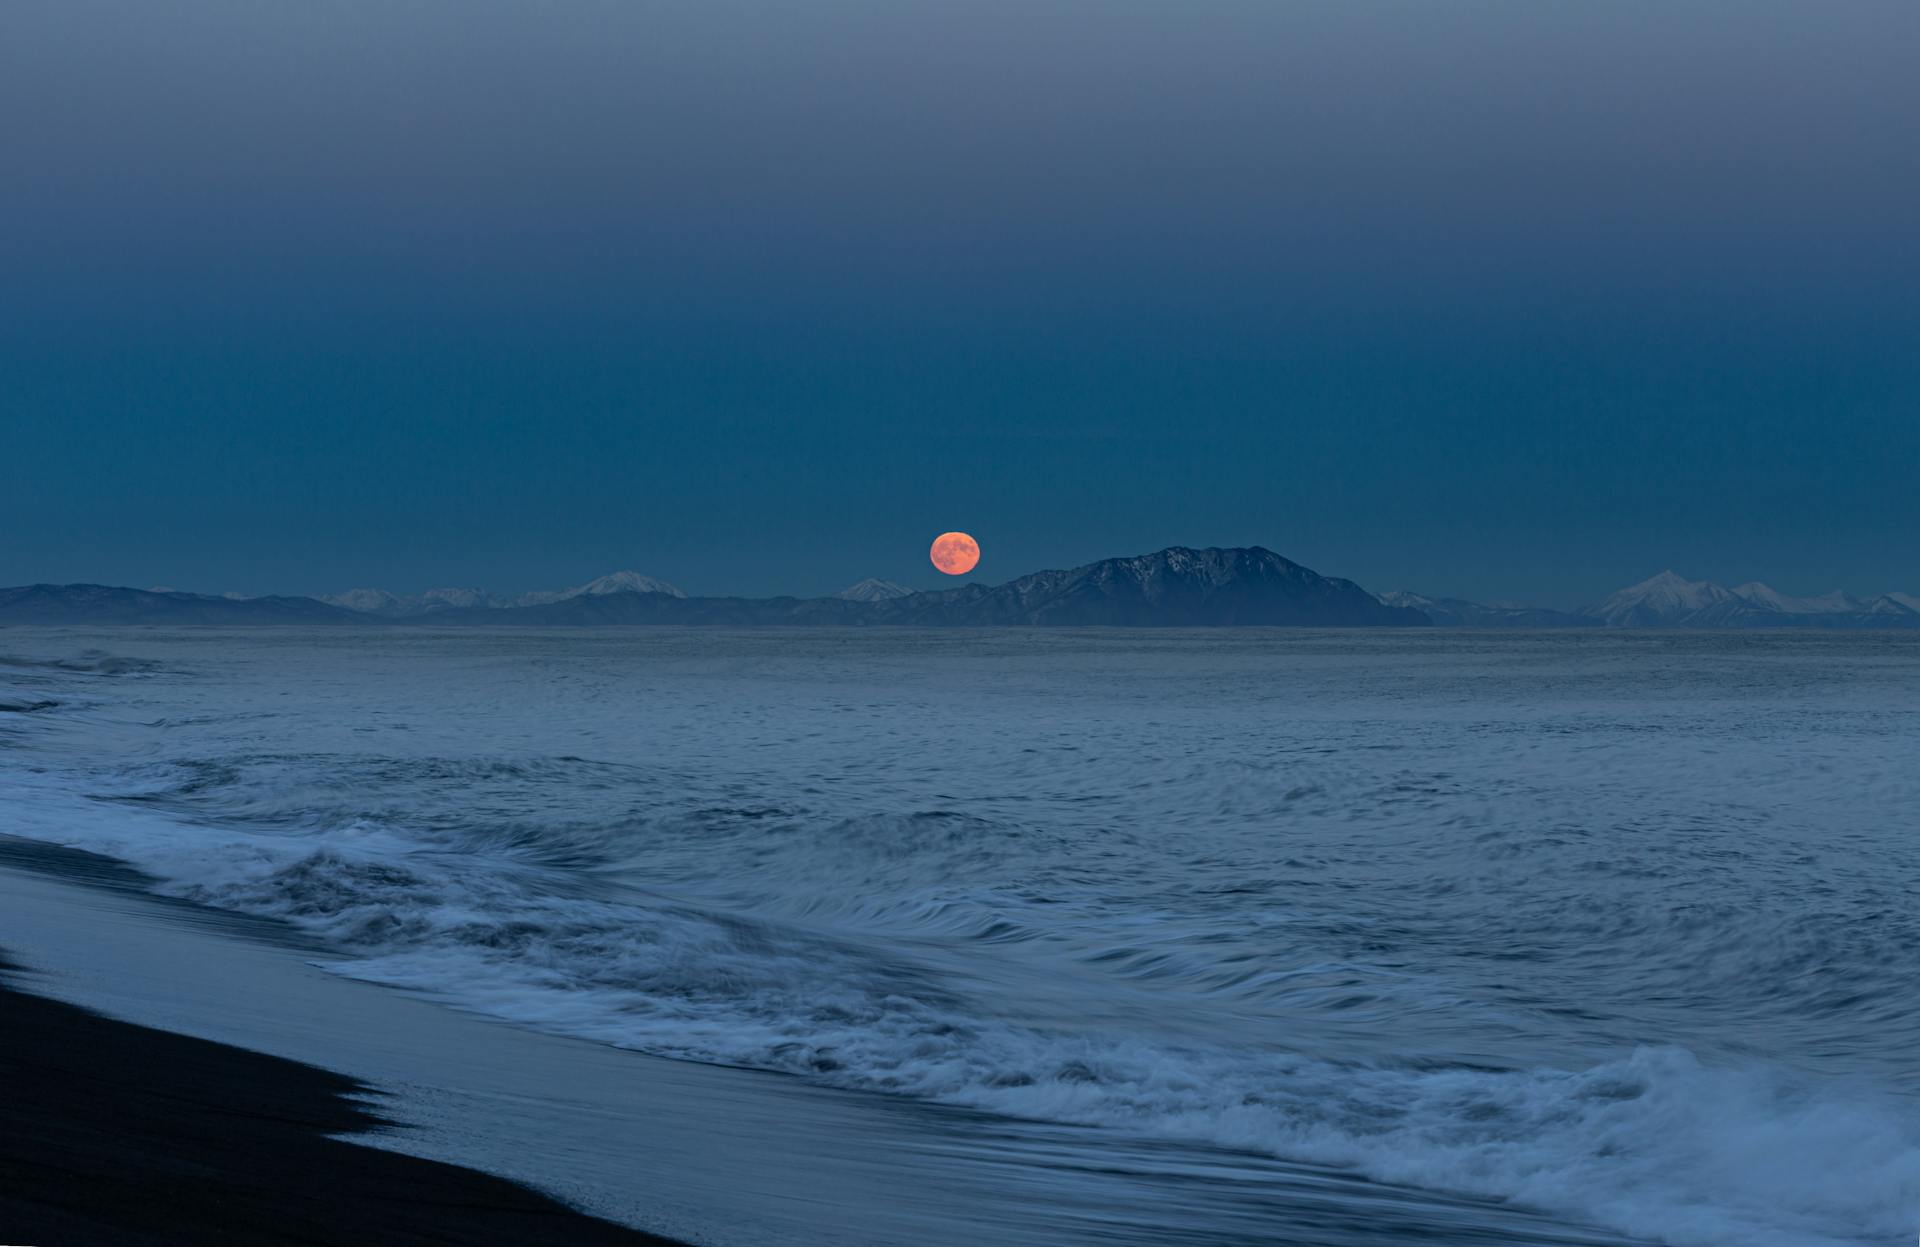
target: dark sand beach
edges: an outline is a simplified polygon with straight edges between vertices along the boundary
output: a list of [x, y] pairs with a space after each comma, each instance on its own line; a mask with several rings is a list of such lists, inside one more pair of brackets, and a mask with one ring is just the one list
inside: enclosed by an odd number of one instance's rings
[[0, 1161], [0, 1241], [15, 1244], [395, 1243], [664, 1245], [670, 1241], [582, 1215], [520, 1185], [479, 1172], [330, 1138], [386, 1125], [375, 1109], [354, 1099], [370, 1090], [346, 1077], [296, 1062], [111, 1019], [19, 989], [32, 986], [16, 965], [0, 960]]

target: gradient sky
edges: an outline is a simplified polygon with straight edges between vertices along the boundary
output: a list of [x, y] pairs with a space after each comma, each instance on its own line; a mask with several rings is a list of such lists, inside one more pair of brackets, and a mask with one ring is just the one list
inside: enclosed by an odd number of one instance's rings
[[1914, 0], [1506, 0], [778, 0], [309, 0], [9, 0], [0, 25], [0, 584], [82, 580], [243, 592], [558, 586], [628, 566], [703, 592], [826, 592], [870, 574], [931, 586], [926, 542], [949, 527], [980, 537], [984, 580], [1174, 544], [1260, 544], [1367, 586], [1574, 605], [1663, 568], [1792, 591], [1920, 589], [1920, 12]]

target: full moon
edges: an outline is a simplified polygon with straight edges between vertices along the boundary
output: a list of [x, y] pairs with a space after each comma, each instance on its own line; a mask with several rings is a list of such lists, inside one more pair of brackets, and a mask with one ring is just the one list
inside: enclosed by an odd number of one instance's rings
[[936, 568], [949, 575], [964, 575], [976, 566], [980, 557], [980, 550], [977, 542], [969, 535], [963, 532], [945, 532], [935, 539], [930, 550], [930, 558]]

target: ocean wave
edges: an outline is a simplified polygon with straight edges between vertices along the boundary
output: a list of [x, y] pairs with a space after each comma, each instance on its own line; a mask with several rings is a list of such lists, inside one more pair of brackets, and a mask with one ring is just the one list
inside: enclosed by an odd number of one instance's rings
[[671, 1057], [771, 1069], [842, 1087], [1338, 1164], [1386, 1181], [1508, 1199], [1688, 1247], [1884, 1247], [1920, 1227], [1920, 998], [1908, 969], [1920, 952], [1920, 850], [1903, 831], [1919, 798], [1912, 670], [1867, 642], [1844, 680], [1821, 658], [1785, 696], [1763, 681], [1719, 689], [1711, 667], [1540, 649], [1527, 672], [1393, 663], [1321, 649], [1281, 663], [1269, 638], [1211, 645], [1048, 638], [1043, 662], [1009, 638], [959, 672], [895, 639], [781, 641], [779, 653], [665, 636], [615, 641], [396, 638], [350, 653], [266, 637], [218, 650], [181, 643], [154, 677], [100, 685], [91, 670], [24, 669], [12, 682], [65, 707], [0, 721], [0, 829], [122, 857], [180, 897], [291, 923], [336, 955], [327, 968], [530, 1026]]
[[0, 654], [0, 668], [74, 673], [109, 676], [152, 673], [163, 669], [161, 663], [154, 659], [117, 655], [96, 649], [84, 651], [73, 657], [45, 658]]
[[162, 878], [166, 893], [292, 923], [345, 954], [327, 968], [359, 979], [428, 992], [458, 1006], [542, 1029], [672, 1057], [784, 1071], [846, 1088], [917, 1097], [1026, 1117], [1185, 1138], [1354, 1169], [1381, 1180], [1521, 1201], [1671, 1244], [1832, 1247], [1890, 1240], [1911, 1232], [1920, 1202], [1920, 1140], [1911, 1117], [1872, 1097], [1761, 1064], [1710, 1064], [1679, 1047], [1643, 1048], [1587, 1068], [1479, 1068], [1379, 1060], [1336, 1061], [1305, 1054], [1163, 1041], [1119, 1031], [1034, 1027], [999, 1015], [909, 955], [780, 923], [658, 899], [592, 899], [521, 861], [446, 850], [369, 819], [291, 837], [181, 822], [162, 813], [73, 799], [46, 780], [28, 785], [14, 779], [7, 794], [21, 833], [114, 855]]

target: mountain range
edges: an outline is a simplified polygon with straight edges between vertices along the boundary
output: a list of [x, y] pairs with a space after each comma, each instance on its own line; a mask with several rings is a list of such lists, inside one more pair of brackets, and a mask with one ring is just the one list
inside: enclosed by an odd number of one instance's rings
[[1614, 593], [1581, 611], [1571, 612], [1506, 603], [1485, 605], [1454, 598], [1434, 598], [1398, 589], [1379, 596], [1384, 603], [1421, 610], [1438, 626], [1478, 628], [1547, 628], [1590, 627], [1674, 629], [1733, 628], [1837, 628], [1872, 629], [1920, 627], [1920, 597], [1892, 592], [1865, 601], [1837, 590], [1818, 597], [1790, 597], [1756, 580], [1731, 589], [1711, 581], [1690, 581], [1669, 570]]
[[1039, 572], [996, 586], [969, 584], [954, 589], [890, 594], [867, 581], [833, 598], [672, 597], [656, 593], [584, 595], [504, 612], [477, 610], [445, 612], [435, 617], [437, 624], [511, 623], [532, 625], [669, 624], [967, 626], [1425, 626], [1429, 621], [1418, 612], [1385, 604], [1350, 581], [1325, 577], [1263, 548], [1195, 550], [1176, 546], [1150, 555], [1104, 560], [1077, 568]]
[[1733, 589], [1666, 571], [1576, 613], [1509, 603], [1483, 604], [1398, 590], [1375, 596], [1348, 580], [1326, 577], [1264, 548], [1168, 548], [1155, 553], [1030, 574], [997, 586], [974, 583], [920, 593], [889, 581], [869, 579], [822, 598], [690, 597], [668, 582], [626, 570], [568, 589], [501, 596], [476, 589], [441, 589], [408, 596], [363, 588], [317, 598], [220, 596], [92, 585], [36, 585], [0, 590], [0, 624], [311, 625], [384, 623], [447, 626], [595, 626], [608, 624], [918, 626], [1428, 626], [1475, 628], [1920, 628], [1920, 598], [1896, 592], [1861, 601], [1838, 591], [1810, 599], [1788, 596], [1755, 581]]
[[352, 589], [340, 593], [318, 595], [316, 601], [357, 612], [395, 618], [408, 617], [452, 610], [507, 609], [546, 604], [583, 596], [600, 596], [619, 593], [657, 593], [684, 599], [684, 591], [667, 582], [632, 571], [618, 571], [569, 589], [527, 592], [515, 595], [494, 594], [477, 588], [441, 588], [403, 597], [381, 589]]
[[1699, 628], [1776, 628], [1780, 627], [1877, 628], [1920, 626], [1920, 603], [1909, 595], [1887, 593], [1868, 600], [1859, 600], [1837, 590], [1819, 597], [1799, 598], [1785, 595], [1760, 582], [1750, 582], [1732, 590], [1711, 581], [1690, 581], [1669, 570], [1619, 591], [1588, 608], [1585, 613], [1612, 627]]
[[910, 595], [916, 591], [891, 581], [875, 578], [866, 578], [832, 595], [837, 598], [853, 601], [881, 601]]
[[1539, 607], [1511, 604], [1482, 604], [1456, 598], [1433, 598], [1403, 590], [1397, 590], [1379, 595], [1385, 604], [1422, 611], [1438, 627], [1544, 629], [1603, 626], [1601, 621], [1593, 616]]
[[380, 620], [398, 624], [560, 626], [642, 624], [978, 626], [1427, 626], [1429, 618], [1415, 610], [1382, 602], [1350, 581], [1323, 576], [1263, 548], [1173, 548], [1138, 557], [1109, 559], [1072, 569], [1037, 572], [997, 586], [970, 584], [943, 590], [912, 592], [889, 582], [868, 580], [825, 599], [689, 597], [673, 586], [632, 572], [618, 573], [570, 590], [503, 598], [475, 590], [440, 590], [407, 598], [377, 590], [356, 590], [319, 599], [293, 598], [244, 599], [87, 585], [38, 585], [0, 591], [0, 623], [45, 624], [122, 623], [278, 623], [333, 624]]
[[248, 626], [282, 624], [309, 625], [365, 623], [365, 616], [306, 597], [276, 597], [238, 598], [164, 590], [158, 591], [84, 584], [66, 585], [43, 584], [0, 589], [0, 624], [67, 626], [132, 624]]

